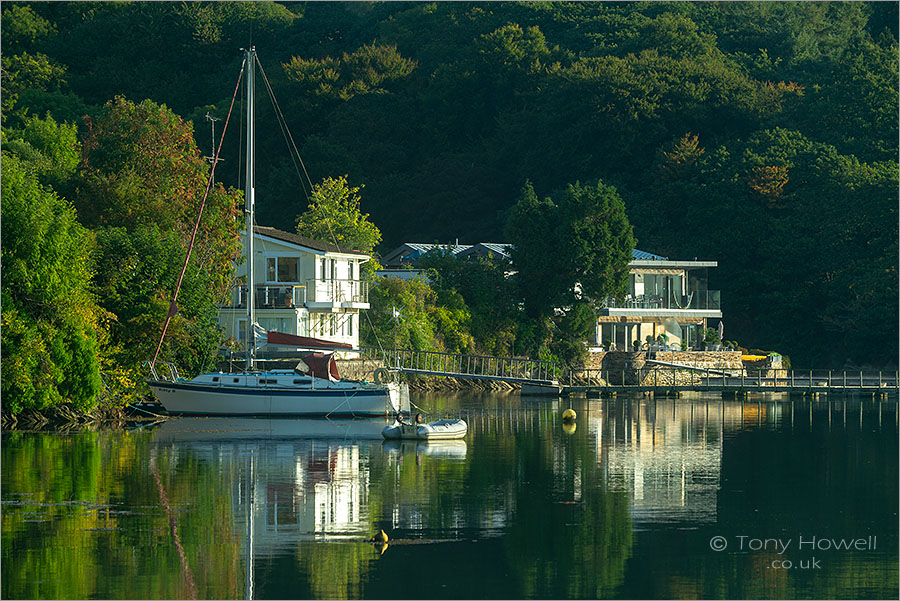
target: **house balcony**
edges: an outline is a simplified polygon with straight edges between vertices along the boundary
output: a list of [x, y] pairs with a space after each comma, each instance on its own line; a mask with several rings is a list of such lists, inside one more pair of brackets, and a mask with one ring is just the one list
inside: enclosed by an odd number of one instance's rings
[[673, 311], [683, 310], [706, 311], [721, 311], [721, 292], [717, 290], [703, 290], [693, 292], [687, 295], [676, 294], [672, 293], [667, 296], [659, 295], [628, 295], [622, 300], [618, 300], [612, 297], [607, 297], [602, 304], [602, 309], [639, 309], [657, 311]]
[[307, 292], [306, 304], [337, 304], [344, 306], [368, 305], [369, 299], [369, 281], [355, 280], [325, 279], [327, 280], [307, 279], [305, 288]]
[[[305, 285], [279, 284], [268, 284], [254, 286], [254, 306], [259, 309], [277, 309], [306, 307], [311, 309], [322, 308], [348, 308], [367, 309], [368, 305], [369, 282], [358, 280], [320, 280], [308, 279]], [[229, 300], [221, 308], [246, 308], [247, 286], [232, 289]]]

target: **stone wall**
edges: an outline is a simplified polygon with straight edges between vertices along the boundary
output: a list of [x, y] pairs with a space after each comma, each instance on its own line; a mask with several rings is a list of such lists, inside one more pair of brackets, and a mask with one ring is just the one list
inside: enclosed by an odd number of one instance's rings
[[599, 353], [592, 353], [586, 361], [584, 370], [573, 375], [572, 383], [576, 385], [656, 385], [660, 386], [697, 384], [703, 373], [671, 366], [648, 364], [647, 359], [705, 370], [739, 370], [743, 367], [740, 351], [705, 351], [631, 352], [610, 351]]
[[740, 351], [669, 351], [649, 352], [645, 351], [635, 352], [607, 351], [608, 352], [591, 353], [585, 362], [584, 369], [589, 370], [607, 369], [612, 370], [630, 368], [643, 368], [648, 359], [705, 369], [739, 369], [743, 367]]

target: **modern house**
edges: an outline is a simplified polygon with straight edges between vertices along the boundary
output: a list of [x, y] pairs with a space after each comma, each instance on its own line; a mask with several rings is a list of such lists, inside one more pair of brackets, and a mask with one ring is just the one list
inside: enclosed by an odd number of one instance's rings
[[680, 348], [683, 342], [690, 348], [701, 342], [710, 320], [721, 320], [720, 291], [708, 289], [708, 269], [717, 267], [716, 261], [675, 261], [635, 249], [629, 266], [630, 278], [628, 294], [621, 300], [607, 297], [599, 314], [594, 341], [595, 349], [634, 350], [634, 341], [644, 344], [649, 340], [656, 341], [662, 336], [669, 347]]
[[[263, 329], [342, 342], [358, 347], [361, 310], [368, 309], [368, 282], [360, 280], [360, 265], [370, 259], [369, 255], [349, 250], [270, 227], [256, 226], [254, 230], [254, 293], [257, 321]], [[246, 279], [247, 269], [244, 263], [236, 267], [236, 276], [243, 284], [234, 288], [228, 303], [219, 308], [218, 321], [228, 337], [237, 340], [243, 346], [247, 339]], [[261, 349], [265, 349], [265, 338], [258, 341]]]
[[[635, 340], [645, 345], [649, 339], [655, 342], [661, 338], [670, 349], [680, 349], [683, 341], [690, 348], [703, 341], [705, 330], [710, 324], [710, 320], [721, 320], [720, 292], [708, 289], [708, 269], [717, 267], [716, 261], [674, 261], [662, 256], [634, 249], [629, 267], [630, 273], [629, 289], [624, 299], [609, 298], [605, 300], [599, 313], [593, 339], [589, 341], [593, 350], [633, 350]], [[461, 260], [475, 256], [510, 258], [510, 245], [505, 243], [452, 244], [446, 245], [414, 243], [405, 243], [381, 259], [386, 268], [378, 273], [383, 276], [411, 278], [420, 273], [415, 267], [422, 256], [431, 251], [442, 250]]]

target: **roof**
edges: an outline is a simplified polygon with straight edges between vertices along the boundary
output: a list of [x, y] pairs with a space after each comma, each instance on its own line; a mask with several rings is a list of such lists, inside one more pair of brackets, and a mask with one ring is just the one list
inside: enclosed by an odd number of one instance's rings
[[405, 243], [383, 257], [382, 263], [386, 265], [391, 265], [406, 262], [415, 261], [420, 257], [436, 249], [449, 250], [452, 255], [456, 256], [465, 251], [472, 248], [472, 245], [447, 244], [445, 245], [433, 243]]
[[365, 257], [370, 255], [354, 250], [346, 250], [334, 245], [323, 242], [293, 233], [287, 232], [270, 227], [256, 225], [254, 229], [255, 234], [262, 235], [285, 242], [324, 252], [354, 255]]
[[643, 251], [636, 249], [632, 249], [632, 259], [641, 260], [668, 260], [668, 258]]
[[510, 245], [506, 243], [494, 243], [482, 242], [474, 245], [470, 248], [458, 254], [461, 256], [465, 256], [470, 254], [481, 253], [489, 255], [495, 255], [509, 258], [510, 252]]

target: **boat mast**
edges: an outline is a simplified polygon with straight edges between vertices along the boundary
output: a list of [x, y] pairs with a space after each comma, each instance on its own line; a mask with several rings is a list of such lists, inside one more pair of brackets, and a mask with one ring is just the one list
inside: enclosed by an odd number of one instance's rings
[[254, 234], [253, 230], [255, 197], [254, 182], [255, 171], [254, 166], [255, 132], [254, 125], [254, 78], [256, 55], [255, 46], [245, 51], [247, 103], [247, 121], [245, 197], [246, 235], [247, 285], [248, 290], [247, 299], [248, 318], [247, 325], [248, 344], [247, 349], [247, 370], [253, 370], [256, 347], [254, 326], [255, 320], [254, 259], [253, 244]]

